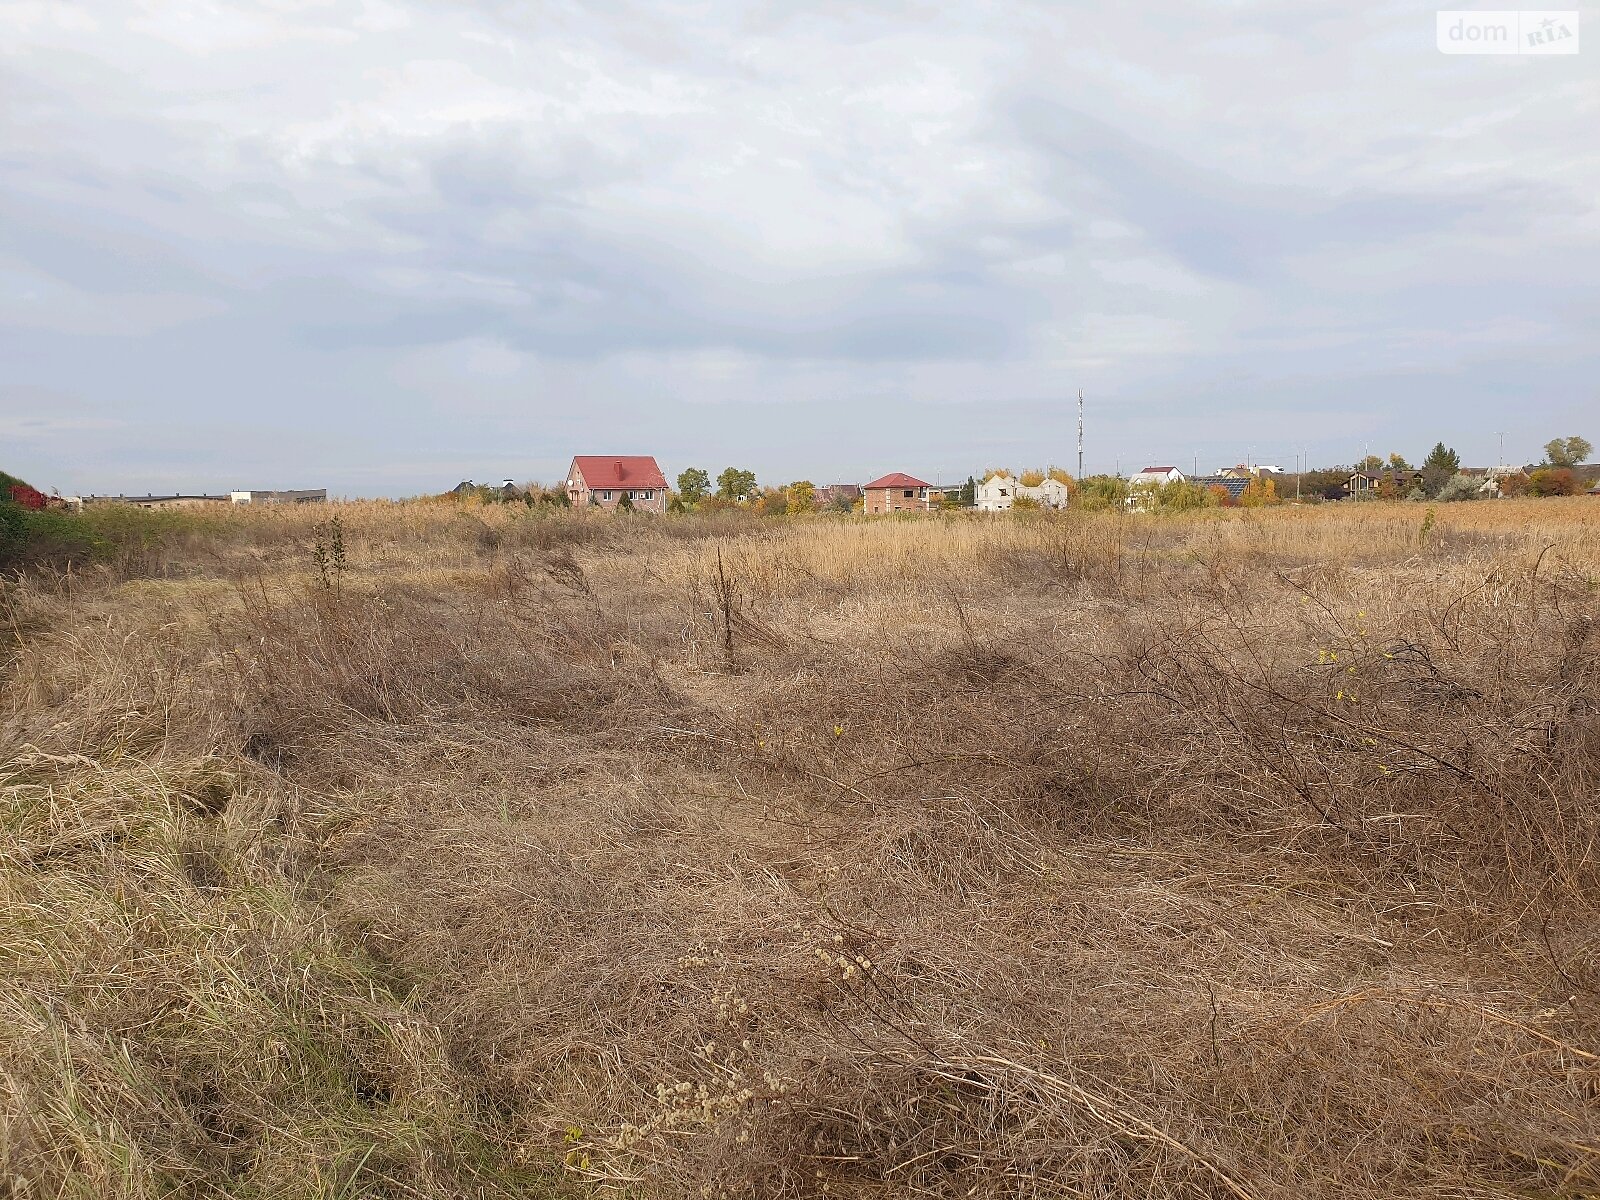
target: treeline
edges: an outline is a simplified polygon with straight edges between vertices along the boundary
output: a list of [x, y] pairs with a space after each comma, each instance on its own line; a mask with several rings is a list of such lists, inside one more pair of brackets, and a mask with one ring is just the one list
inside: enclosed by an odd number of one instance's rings
[[[1580, 436], [1551, 439], [1544, 447], [1545, 461], [1520, 467], [1499, 467], [1487, 472], [1463, 473], [1458, 452], [1439, 441], [1417, 467], [1397, 452], [1384, 457], [1372, 454], [1352, 465], [1313, 470], [1298, 476], [1301, 493], [1324, 498], [1342, 498], [1352, 477], [1359, 474], [1370, 476], [1375, 485], [1358, 499], [1465, 501], [1490, 495], [1547, 497], [1580, 494], [1591, 482], [1581, 468], [1593, 451], [1592, 443]], [[1484, 484], [1491, 478], [1495, 485], [1486, 492]]]

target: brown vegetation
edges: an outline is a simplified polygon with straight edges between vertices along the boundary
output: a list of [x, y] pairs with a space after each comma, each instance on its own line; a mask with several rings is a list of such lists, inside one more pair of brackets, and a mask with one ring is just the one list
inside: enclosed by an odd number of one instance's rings
[[863, 1196], [1550, 1197], [1600, 1194], [1600, 597], [1600, 516], [1576, 499], [1447, 506], [1427, 518], [1389, 506], [911, 520], [603, 517], [512, 508], [380, 504], [226, 514], [100, 573], [5, 584], [0, 744], [0, 1187], [25, 1196]]

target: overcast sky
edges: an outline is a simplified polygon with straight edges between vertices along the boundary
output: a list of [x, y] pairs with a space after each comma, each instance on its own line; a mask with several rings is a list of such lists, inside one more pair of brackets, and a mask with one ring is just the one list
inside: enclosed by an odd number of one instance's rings
[[991, 465], [1075, 464], [1075, 394], [1085, 390], [1089, 470], [1238, 461], [1347, 463], [1368, 449], [1418, 457], [1442, 437], [1470, 464], [1529, 459], [1550, 436], [1600, 432], [1600, 11], [1582, 10], [1590, 47], [1577, 57], [1446, 57], [1435, 49], [1434, 8], [1407, 3], [1158, 0], [1144, 5], [455, 0], [0, 0], [0, 467], [62, 492], [324, 486], [339, 494], [413, 494], [472, 479], [557, 479], [573, 453], [656, 453], [665, 469], [748, 465], [764, 480], [858, 480], [895, 469], [948, 480]]

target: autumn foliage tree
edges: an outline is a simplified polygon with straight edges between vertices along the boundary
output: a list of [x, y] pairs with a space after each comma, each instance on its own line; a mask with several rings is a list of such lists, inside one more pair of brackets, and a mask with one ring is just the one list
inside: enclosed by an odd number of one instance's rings
[[1527, 493], [1539, 497], [1562, 496], [1574, 495], [1580, 490], [1578, 481], [1573, 471], [1565, 467], [1542, 467], [1534, 471], [1528, 476]]
[[1501, 495], [1505, 497], [1516, 497], [1526, 495], [1529, 489], [1530, 481], [1528, 475], [1518, 472], [1501, 476], [1498, 482]]
[[1239, 504], [1244, 507], [1261, 507], [1279, 503], [1275, 482], [1270, 476], [1258, 475], [1248, 483], [1240, 497]]

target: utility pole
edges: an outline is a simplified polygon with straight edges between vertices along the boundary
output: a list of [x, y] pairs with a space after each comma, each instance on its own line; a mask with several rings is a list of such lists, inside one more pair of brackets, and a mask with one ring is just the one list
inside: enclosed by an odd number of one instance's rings
[[1504, 443], [1505, 431], [1497, 431], [1497, 435], [1499, 440], [1498, 466], [1504, 467]]
[[1084, 426], [1084, 404], [1082, 388], [1078, 394], [1078, 408], [1077, 437], [1078, 460], [1077, 467], [1080, 484], [1083, 477], [1083, 448]]

